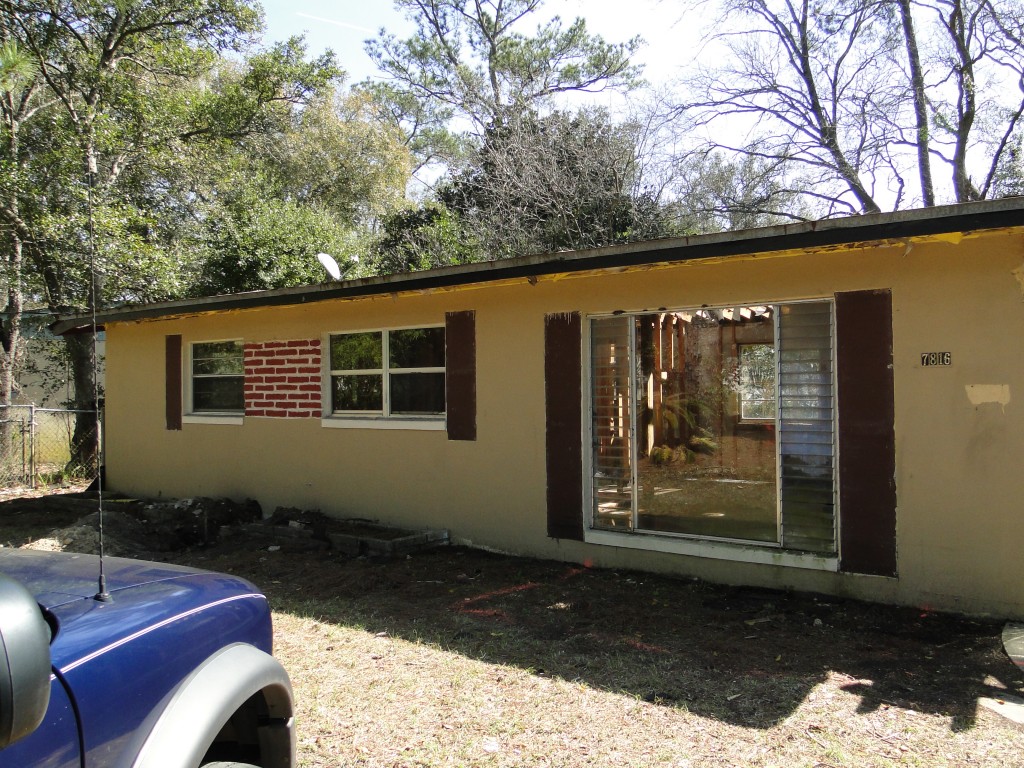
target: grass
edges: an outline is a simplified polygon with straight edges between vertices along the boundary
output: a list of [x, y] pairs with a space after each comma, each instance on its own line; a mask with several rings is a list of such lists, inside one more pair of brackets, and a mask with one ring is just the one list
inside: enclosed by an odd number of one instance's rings
[[727, 588], [642, 574], [609, 572], [453, 549], [393, 562], [340, 561], [323, 554], [216, 552], [189, 557], [197, 565], [242, 573], [259, 581], [275, 607], [277, 653], [292, 674], [298, 709], [300, 766], [365, 766], [397, 768], [420, 766], [787, 766], [1006, 766], [1018, 763], [1024, 728], [977, 706], [978, 697], [1024, 693], [1024, 680], [998, 647], [999, 624], [811, 596]]
[[[1001, 623], [794, 593], [727, 587], [642, 573], [611, 571], [448, 548], [390, 561], [345, 558], [327, 551], [267, 551], [267, 543], [235, 534], [216, 547], [172, 554], [168, 559], [245, 576], [265, 590], [274, 609], [276, 653], [290, 672], [296, 695], [299, 767], [423, 768], [496, 766], [720, 768], [726, 766], [794, 768], [1008, 766], [1020, 764], [1024, 727], [979, 706], [979, 698], [1024, 697], [1024, 678], [1001, 650]], [[1, 541], [13, 547], [46, 537], [53, 528], [75, 526], [89, 504], [73, 495], [0, 502]], [[131, 529], [117, 530], [118, 515], [109, 516], [108, 533], [124, 537]]]

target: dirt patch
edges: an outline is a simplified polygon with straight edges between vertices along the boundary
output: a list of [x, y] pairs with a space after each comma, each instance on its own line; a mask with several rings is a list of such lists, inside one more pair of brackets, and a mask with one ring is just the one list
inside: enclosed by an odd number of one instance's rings
[[[276, 651], [292, 675], [298, 709], [300, 766], [601, 766], [994, 766], [1019, 764], [1024, 727], [994, 712], [990, 703], [1024, 698], [1024, 677], [1001, 650], [1000, 623], [789, 592], [725, 587], [640, 573], [598, 570], [450, 547], [398, 558], [345, 557], [326, 547], [288, 549], [260, 535], [231, 535], [211, 545], [155, 554], [158, 558], [242, 575], [264, 588], [275, 609]], [[8, 503], [0, 503], [6, 538], [13, 520], [28, 535], [29, 512], [10, 513]], [[53, 525], [41, 525], [36, 538], [46, 538]], [[39, 512], [38, 523], [55, 519]]]

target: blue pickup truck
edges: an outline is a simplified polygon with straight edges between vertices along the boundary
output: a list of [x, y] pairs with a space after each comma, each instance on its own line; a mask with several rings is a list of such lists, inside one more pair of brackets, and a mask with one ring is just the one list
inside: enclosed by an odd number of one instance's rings
[[295, 758], [292, 691], [286, 671], [271, 654], [272, 628], [267, 599], [251, 584], [241, 578], [183, 567], [117, 558], [104, 559], [105, 590], [98, 590], [99, 561], [97, 556], [0, 549], [0, 768], [292, 768]]

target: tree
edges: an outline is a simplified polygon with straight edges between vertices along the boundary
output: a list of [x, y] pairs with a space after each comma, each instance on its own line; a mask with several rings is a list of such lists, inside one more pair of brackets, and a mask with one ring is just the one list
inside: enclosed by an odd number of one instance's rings
[[[26, 174], [26, 159], [22, 144], [22, 127], [47, 105], [47, 98], [43, 92], [40, 74], [33, 67], [31, 58], [11, 39], [4, 19], [0, 16], [0, 136], [3, 140], [0, 152], [0, 229], [3, 239], [2, 277], [6, 295], [6, 305], [0, 318], [0, 409], [11, 405], [14, 388], [15, 374], [21, 355], [21, 331], [24, 291], [24, 249], [30, 233], [22, 215], [20, 199], [14, 190]], [[0, 444], [9, 446], [7, 418], [4, 414], [0, 434]]]
[[[770, 161], [783, 160], [800, 178], [808, 194], [819, 197], [826, 214], [880, 210], [876, 189], [893, 167], [890, 149], [898, 139], [888, 120], [879, 119], [899, 104], [904, 92], [902, 84], [893, 82], [889, 65], [897, 40], [890, 33], [891, 8], [885, 0], [832, 0], [812, 4], [810, 0], [726, 0], [723, 6], [723, 22], [713, 40], [727, 52], [727, 65], [702, 68], [693, 84], [699, 95], [680, 109], [713, 135], [737, 136], [737, 140], [712, 139], [709, 146]], [[754, 140], [743, 141], [738, 125], [749, 129]]]
[[485, 256], [480, 245], [463, 226], [459, 216], [438, 201], [427, 201], [422, 204], [394, 212], [382, 222], [382, 230], [372, 249], [368, 269], [372, 274], [393, 274], [483, 261]]
[[[801, 189], [820, 215], [879, 211], [884, 207], [901, 208], [905, 203], [930, 205], [950, 199], [960, 202], [990, 197], [1010, 188], [1024, 102], [1024, 48], [1020, 44], [1024, 6], [1017, 0], [841, 0], [726, 0], [722, 22], [708, 42], [725, 52], [728, 65], [703, 69], [694, 81], [699, 91], [677, 109], [714, 137], [707, 147], [785, 165], [788, 186]], [[949, 167], [949, 184], [937, 188], [936, 161]], [[907, 177], [917, 176], [919, 189], [907, 189]]]
[[368, 246], [369, 234], [393, 211], [404, 205], [404, 191], [409, 171], [409, 155], [397, 130], [381, 125], [377, 105], [366, 91], [358, 91], [326, 93], [293, 113], [277, 130], [234, 141], [190, 146], [182, 159], [187, 171], [175, 188], [176, 206], [190, 211], [191, 217], [176, 237], [183, 248], [197, 255], [197, 275], [187, 292], [200, 295], [283, 287], [322, 280], [325, 274], [315, 258], [319, 252], [328, 252], [350, 270]]
[[801, 205], [801, 191], [790, 187], [784, 172], [784, 161], [767, 159], [754, 154], [734, 156], [718, 151], [692, 153], [679, 158], [671, 187], [673, 201], [667, 209], [676, 215], [675, 227], [685, 232], [700, 233], [745, 229], [813, 218], [813, 212]]
[[605, 110], [591, 110], [574, 113], [556, 112], [543, 117], [527, 112], [489, 130], [481, 148], [470, 159], [468, 166], [439, 189], [439, 197], [459, 218], [472, 240], [481, 243], [488, 258], [501, 258], [534, 253], [587, 248], [660, 236], [668, 232], [667, 223], [655, 194], [642, 188], [638, 154], [637, 125], [614, 125]]
[[936, 42], [926, 59], [934, 73], [931, 82], [925, 82], [927, 101], [934, 127], [928, 148], [950, 168], [954, 199], [959, 202], [984, 199], [1000, 194], [1021, 139], [1021, 119], [1024, 114], [1024, 4], [1016, 0], [929, 0], [913, 4], [928, 38]]
[[[275, 106], [305, 100], [334, 79], [337, 73], [330, 57], [306, 63], [299, 41], [290, 41], [251, 58], [235, 89], [212, 94], [200, 87], [200, 78], [208, 78], [222, 51], [241, 48], [259, 27], [258, 7], [250, 0], [149, 0], [112, 4], [89, 0], [0, 0], [0, 25], [30, 58], [52, 102], [43, 121], [37, 112], [33, 124], [32, 184], [20, 179], [15, 188], [31, 248], [26, 253], [46, 304], [55, 314], [97, 307], [110, 298], [153, 298], [153, 285], [173, 269], [156, 248], [151, 217], [133, 204], [135, 199], [156, 196], [150, 175], [140, 171], [147, 165], [159, 166], [185, 141], [246, 135], [264, 128]], [[92, 409], [94, 360], [92, 340], [80, 335], [65, 338], [75, 381], [75, 407], [84, 410]], [[78, 460], [85, 462], [96, 449], [95, 422], [79, 418], [75, 438]], [[17, 225], [7, 206], [0, 211], [9, 226]]]
[[522, 31], [540, 7], [543, 0], [396, 0], [396, 4], [417, 27], [413, 36], [403, 41], [383, 30], [376, 40], [368, 42], [368, 52], [387, 79], [391, 101], [410, 135], [422, 139], [417, 148], [426, 155], [447, 153], [436, 150], [439, 142], [451, 150], [452, 146], [439, 129], [457, 119], [469, 125], [471, 134], [480, 137], [490, 128], [506, 124], [525, 111], [543, 111], [560, 95], [632, 87], [639, 71], [629, 60], [640, 44], [639, 38], [615, 45], [587, 32], [585, 20], [578, 18], [566, 27], [558, 16], [538, 25], [532, 35]]

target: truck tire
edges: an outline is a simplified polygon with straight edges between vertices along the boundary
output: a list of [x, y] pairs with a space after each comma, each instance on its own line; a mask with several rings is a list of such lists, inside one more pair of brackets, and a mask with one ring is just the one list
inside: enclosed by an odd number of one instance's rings
[[219, 762], [206, 763], [199, 768], [260, 768], [247, 763], [231, 762], [227, 762], [217, 761]]

